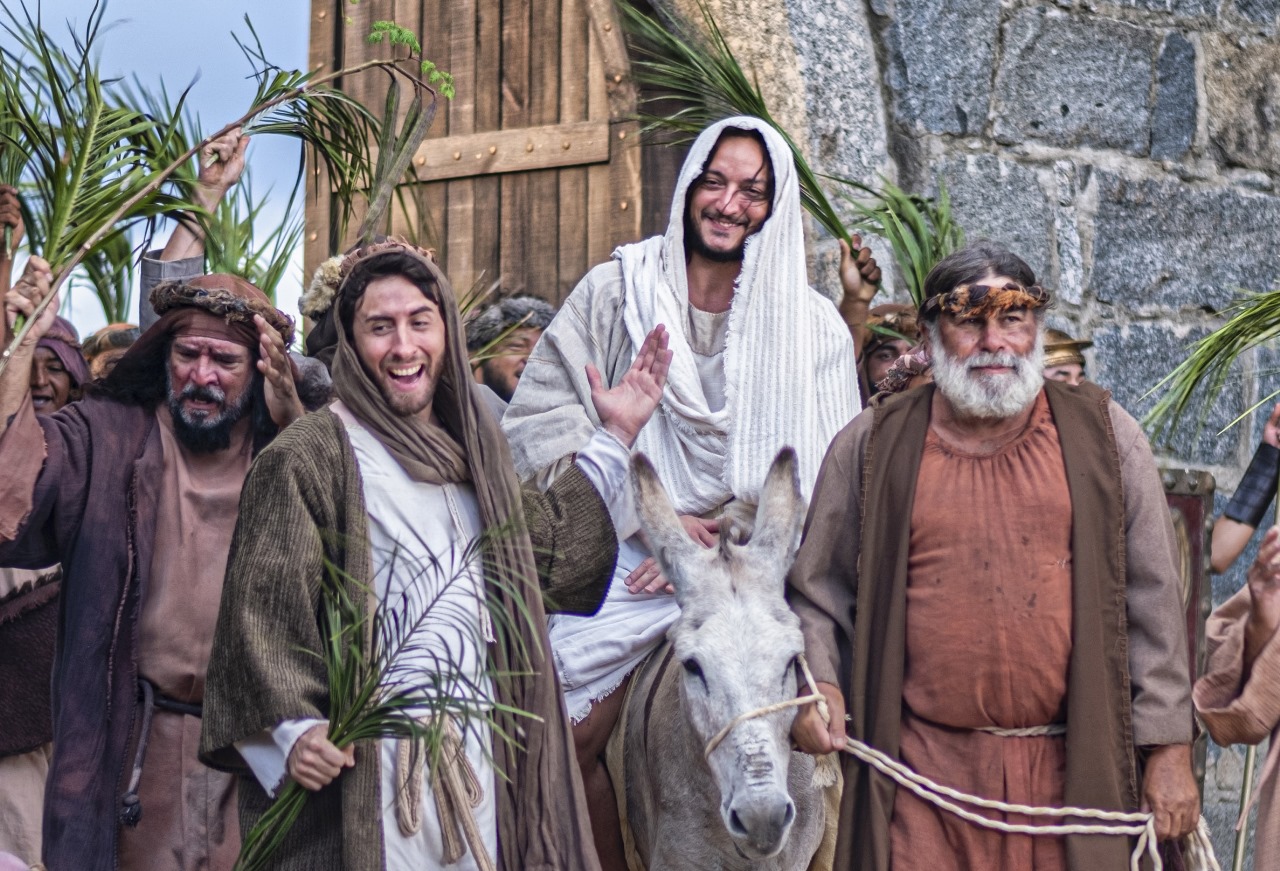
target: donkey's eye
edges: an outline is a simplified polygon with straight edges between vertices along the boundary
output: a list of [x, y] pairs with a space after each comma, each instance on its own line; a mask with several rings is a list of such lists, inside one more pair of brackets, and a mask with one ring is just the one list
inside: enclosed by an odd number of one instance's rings
[[705, 682], [705, 678], [702, 670], [698, 662], [693, 658], [683, 660], [682, 665], [688, 674]]

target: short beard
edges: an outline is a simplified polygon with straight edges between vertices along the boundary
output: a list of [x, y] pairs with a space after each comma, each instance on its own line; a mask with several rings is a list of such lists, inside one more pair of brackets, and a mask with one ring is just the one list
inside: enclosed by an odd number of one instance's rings
[[746, 240], [753, 234], [745, 236], [742, 244], [733, 249], [725, 251], [715, 250], [707, 246], [691, 217], [686, 210], [685, 221], [685, 246], [687, 255], [694, 254], [708, 261], [719, 263], [740, 263], [744, 258]]
[[[1043, 335], [1038, 333], [1035, 345], [1031, 353], [1024, 357], [1008, 354], [977, 354], [962, 361], [948, 354], [942, 343], [938, 323], [928, 324], [931, 346], [932, 372], [937, 388], [961, 417], [990, 420], [1006, 419], [1026, 410], [1033, 403], [1043, 387]], [[971, 371], [971, 367], [985, 365], [1010, 366], [1014, 371], [1009, 375], [979, 375]]]
[[[191, 453], [206, 454], [225, 450], [230, 447], [233, 427], [249, 412], [253, 391], [247, 386], [233, 407], [226, 405], [226, 394], [220, 388], [190, 384], [179, 394], [175, 395], [172, 385], [172, 374], [166, 370], [166, 384], [167, 400], [176, 438]], [[222, 408], [217, 413], [208, 415], [189, 415], [182, 405], [182, 400], [189, 398], [222, 403]]]

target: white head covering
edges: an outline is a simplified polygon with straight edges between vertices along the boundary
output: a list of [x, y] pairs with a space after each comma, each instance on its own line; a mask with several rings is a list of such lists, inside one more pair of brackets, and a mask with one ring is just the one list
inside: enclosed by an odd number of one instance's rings
[[[755, 504], [772, 459], [784, 445], [798, 452], [802, 489], [809, 497], [828, 444], [860, 409], [852, 340], [833, 303], [808, 287], [799, 185], [791, 151], [779, 132], [759, 118], [742, 116], [725, 119], [704, 130], [695, 141], [677, 180], [666, 235], [616, 249], [626, 288], [623, 318], [630, 340], [637, 349], [652, 326], [663, 322], [671, 333], [672, 365], [662, 406], [639, 436], [636, 449], [647, 453], [681, 512], [701, 513], [725, 501], [727, 495]], [[726, 127], [758, 131], [763, 137], [772, 163], [774, 200], [769, 218], [746, 240], [743, 263], [731, 305], [724, 359], [727, 401], [721, 411], [710, 412], [686, 334], [689, 307], [684, 243], [687, 190], [703, 170]]]

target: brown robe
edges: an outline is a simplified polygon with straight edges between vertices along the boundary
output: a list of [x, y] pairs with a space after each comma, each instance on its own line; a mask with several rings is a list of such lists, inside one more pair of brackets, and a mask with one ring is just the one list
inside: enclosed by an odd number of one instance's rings
[[1271, 742], [1262, 777], [1257, 788], [1257, 825], [1254, 835], [1254, 869], [1280, 868], [1280, 805], [1277, 801], [1277, 741], [1280, 737], [1280, 639], [1274, 636], [1265, 644], [1249, 668], [1244, 665], [1245, 628], [1249, 615], [1251, 598], [1249, 588], [1245, 586], [1210, 615], [1206, 628], [1207, 660], [1204, 674], [1195, 684], [1193, 696], [1196, 708], [1214, 741], [1223, 746], [1234, 744], [1257, 744], [1270, 736]]
[[[915, 500], [912, 512], [906, 599], [906, 648], [900, 757], [914, 771], [973, 795], [1033, 806], [1062, 806], [1066, 743], [1062, 736], [1004, 737], [976, 730], [987, 728], [1024, 728], [1065, 722], [1067, 675], [1071, 652], [1071, 505], [1057, 431], [1042, 393], [1026, 428], [1000, 450], [980, 457], [949, 448], [933, 429], [927, 434], [916, 489], [929, 497]], [[1062, 839], [1002, 834], [968, 824], [904, 790], [896, 798], [890, 830], [894, 871], [1009, 871], [1066, 869]], [[1038, 822], [1017, 816], [1009, 822]]]
[[[237, 515], [240, 492], [252, 459], [251, 441], [246, 435], [238, 448], [206, 455], [191, 455], [178, 444], [167, 408], [157, 410], [163, 459], [151, 569], [151, 583], [143, 593], [138, 628], [138, 672], [164, 698], [201, 706], [228, 551]], [[230, 871], [238, 854], [240, 841], [234, 777], [209, 769], [197, 760], [200, 717], [174, 711], [155, 709], [138, 789], [143, 813], [137, 827], [122, 827], [119, 836], [120, 869]]]
[[[1071, 805], [1133, 811], [1138, 806], [1137, 746], [1189, 743], [1191, 736], [1190, 682], [1171, 526], [1162, 487], [1150, 450], [1136, 422], [1095, 385], [1069, 388], [1050, 381], [1044, 389], [1058, 431], [1071, 500], [1072, 645], [1067, 692], [1066, 770], [1063, 799]], [[807, 656], [817, 678], [843, 687], [851, 716], [850, 734], [897, 758], [900, 752], [906, 644], [906, 598], [911, 515], [918, 472], [927, 432], [934, 387], [929, 385], [886, 399], [854, 420], [834, 441], [826, 457], [807, 520], [805, 537], [789, 580], [789, 599], [802, 620]], [[891, 782], [847, 757], [836, 870], [885, 871], [890, 867], [890, 825], [897, 791]], [[1130, 845], [1124, 838], [1068, 837], [1068, 867], [1077, 871], [1127, 868]], [[953, 510], [973, 516], [972, 506], [956, 505]]]
[[0, 852], [10, 852], [32, 865], [40, 861], [43, 800], [51, 753], [50, 690], [60, 571], [57, 566], [46, 570], [0, 569]]
[[[235, 749], [235, 743], [291, 719], [329, 719], [329, 677], [317, 652], [322, 644], [316, 610], [327, 565], [339, 571], [354, 601], [367, 605], [373, 576], [360, 470], [342, 422], [327, 410], [310, 414], [290, 427], [258, 457], [246, 482], [228, 568], [208, 678], [200, 757], [209, 765], [239, 774], [241, 826], [247, 832], [272, 803]], [[616, 536], [604, 503], [580, 470], [570, 469], [540, 501], [547, 510], [530, 511], [534, 495], [526, 493], [525, 520], [536, 553], [552, 556], [550, 585], [543, 597], [522, 589], [517, 602], [506, 589], [489, 592], [520, 625], [520, 639], [504, 642], [525, 644], [536, 674], [553, 692], [512, 694], [508, 680], [498, 683], [499, 700], [535, 714], [541, 719], [520, 718], [521, 748], [517, 750], [495, 735], [495, 767], [504, 776], [493, 784], [498, 799], [499, 867], [508, 871], [593, 871], [598, 868], [563, 702], [554, 682], [545, 630], [543, 599], [584, 602], [584, 588], [591, 588], [589, 614], [605, 596], [617, 553]], [[374, 740], [355, 743], [356, 765], [308, 799], [298, 820], [284, 840], [271, 868], [305, 870], [381, 871], [384, 866], [380, 801], [379, 747]], [[556, 572], [571, 581], [557, 593]], [[493, 445], [506, 464], [505, 445]], [[371, 642], [366, 636], [363, 653], [368, 656]]]

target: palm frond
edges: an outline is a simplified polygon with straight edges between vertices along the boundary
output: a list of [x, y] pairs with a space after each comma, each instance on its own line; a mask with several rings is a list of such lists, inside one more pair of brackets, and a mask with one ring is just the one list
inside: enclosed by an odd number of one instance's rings
[[[435, 93], [414, 74], [403, 70], [397, 60], [375, 59], [325, 75], [275, 69], [262, 69], [253, 106], [246, 114], [194, 145], [165, 166], [154, 160], [179, 134], [179, 118], [155, 119], [134, 108], [112, 103], [94, 64], [92, 48], [101, 20], [101, 5], [95, 7], [83, 41], [77, 41], [77, 54], [69, 58], [73, 75], [67, 75], [60, 60], [68, 56], [55, 47], [24, 6], [22, 19], [7, 5], [5, 28], [36, 46], [38, 63], [49, 73], [49, 104], [28, 105], [10, 97], [16, 89], [8, 81], [2, 85], [5, 102], [13, 108], [24, 146], [31, 148], [43, 206], [47, 214], [44, 254], [55, 270], [54, 287], [60, 287], [83, 257], [102, 241], [125, 232], [132, 223], [164, 214], [200, 212], [199, 205], [162, 188], [203, 146], [238, 127], [249, 131], [290, 133], [349, 168], [358, 164], [344, 149], [368, 150], [368, 137], [357, 136], [369, 114], [350, 97], [330, 86], [336, 79], [379, 68]], [[35, 319], [23, 325], [0, 359], [1, 374]], [[55, 296], [51, 294], [35, 308], [37, 317]]]
[[800, 185], [802, 205], [826, 231], [834, 237], [848, 241], [850, 235], [820, 185], [819, 179], [790, 135], [771, 116], [757, 83], [747, 76], [728, 45], [705, 0], [696, 0], [705, 34], [677, 18], [665, 22], [645, 12], [628, 0], [617, 0], [624, 26], [632, 38], [636, 82], [652, 88], [655, 96], [645, 99], [646, 104], [675, 99], [683, 108], [663, 116], [640, 112], [647, 129], [670, 132], [676, 142], [689, 142], [708, 126], [730, 115], [751, 115], [766, 121], [782, 135], [793, 155]]
[[[365, 607], [373, 591], [328, 561], [321, 587], [321, 650], [311, 652], [323, 661], [328, 683], [329, 740], [340, 749], [360, 741], [393, 738], [413, 740], [434, 766], [440, 763], [445, 726], [451, 720], [466, 734], [488, 727], [500, 741], [516, 744], [516, 722], [537, 716], [501, 702], [501, 686], [510, 677], [531, 674], [529, 652], [519, 645], [496, 645], [516, 651], [515, 671], [496, 662], [490, 651], [488, 663], [476, 674], [469, 673], [448, 637], [432, 632], [426, 644], [421, 631], [434, 624], [476, 633], [472, 641], [477, 650], [488, 650], [472, 598], [450, 599], [453, 586], [474, 579], [474, 572], [482, 569], [486, 614], [499, 638], [518, 638], [534, 629], [533, 617], [523, 605], [525, 591], [504, 574], [493, 553], [512, 529], [492, 529], [469, 543], [461, 552], [438, 558], [420, 542], [414, 553], [426, 552], [426, 559], [414, 560], [400, 546], [385, 555], [384, 573], [390, 586], [393, 579], [404, 577], [403, 592], [389, 594], [371, 611]], [[254, 871], [266, 865], [304, 809], [309, 794], [292, 781], [243, 840], [236, 871]], [[505, 605], [505, 598], [518, 603], [514, 613]], [[372, 649], [366, 654], [365, 637], [373, 639]]]
[[42, 238], [41, 254], [57, 271], [83, 256], [99, 241], [124, 232], [130, 223], [175, 208], [175, 199], [163, 193], [137, 199], [119, 215], [114, 214], [117, 205], [142, 190], [155, 176], [151, 147], [157, 137], [164, 137], [163, 123], [113, 99], [98, 71], [95, 58], [105, 5], [95, 4], [82, 34], [74, 39], [74, 53], [55, 45], [26, 7], [6, 6], [4, 27], [31, 55], [29, 65], [37, 71], [38, 89], [25, 88], [13, 80], [2, 84], [5, 111], [12, 122], [4, 142], [29, 151], [31, 175], [41, 207], [38, 231]]
[[85, 285], [97, 297], [108, 323], [128, 321], [134, 278], [134, 268], [138, 254], [126, 234], [117, 234], [97, 245], [84, 257], [70, 280], [71, 287]]
[[[1226, 323], [1194, 343], [1189, 350], [1185, 360], [1148, 392], [1148, 396], [1163, 391], [1143, 422], [1156, 442], [1162, 441], [1193, 409], [1198, 415], [1197, 425], [1202, 425], [1212, 405], [1232, 376], [1231, 366], [1248, 350], [1266, 345], [1280, 335], [1280, 284], [1275, 290], [1263, 293], [1250, 293], [1235, 301], [1221, 312], [1227, 319]], [[1264, 397], [1229, 423], [1228, 428], [1247, 417], [1253, 410], [1280, 395], [1279, 389]]]
[[949, 196], [945, 183], [940, 179], [938, 199], [907, 193], [882, 176], [880, 188], [874, 188], [852, 179], [831, 175], [823, 175], [848, 190], [841, 191], [841, 197], [860, 216], [854, 227], [859, 230], [883, 238], [890, 244], [898, 270], [914, 302], [918, 305], [923, 299], [924, 279], [937, 262], [964, 245], [965, 233], [952, 217]]

